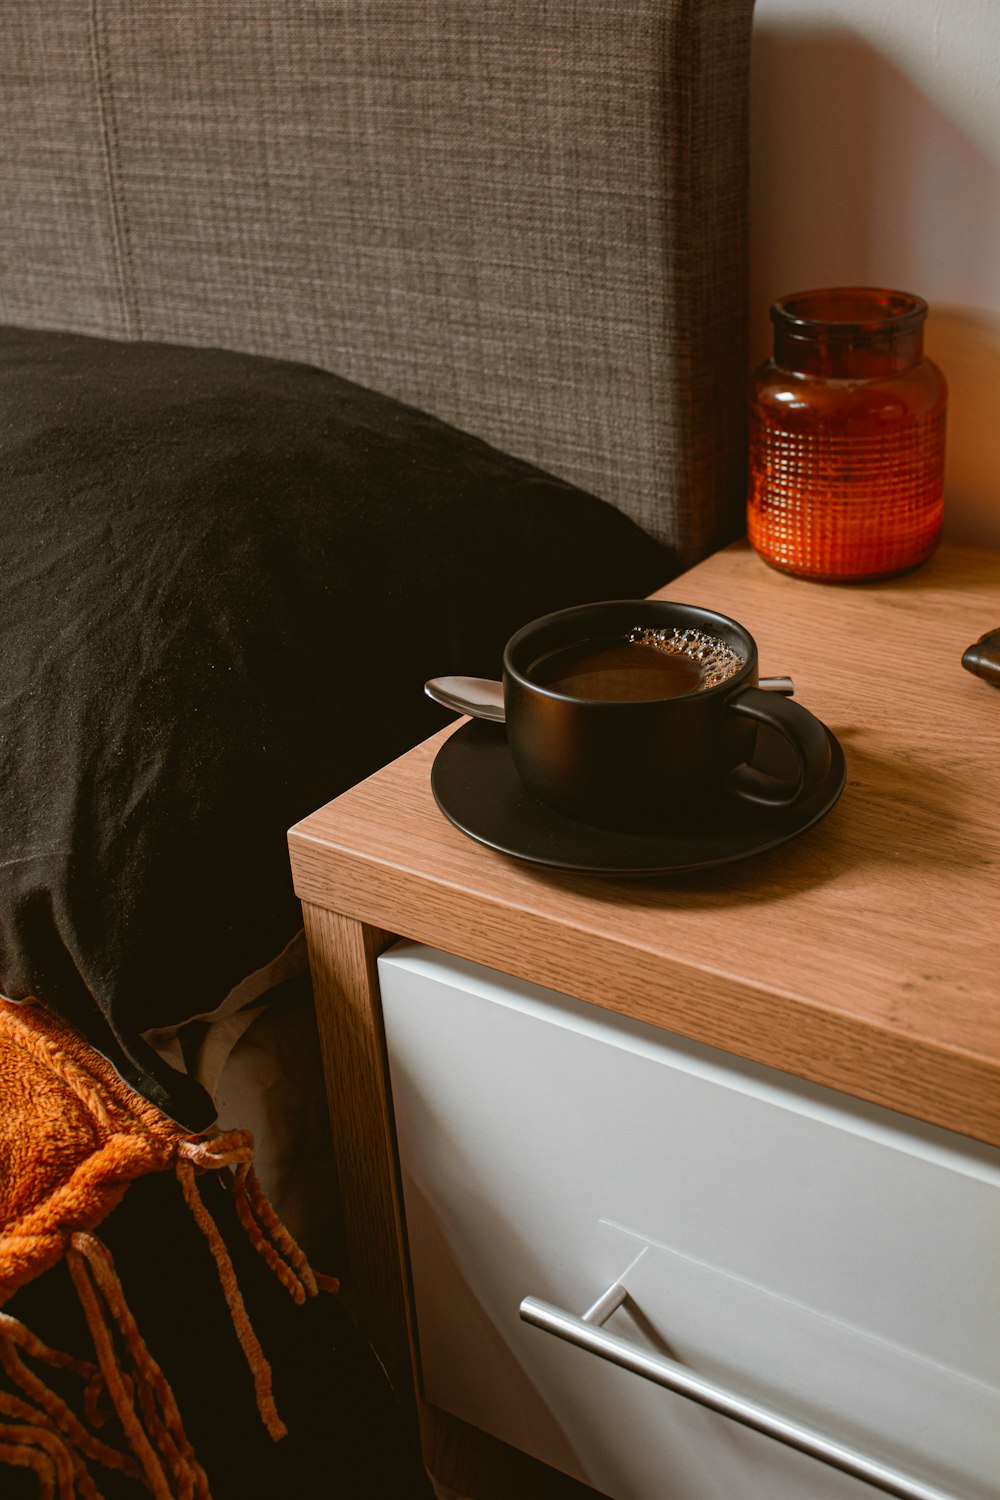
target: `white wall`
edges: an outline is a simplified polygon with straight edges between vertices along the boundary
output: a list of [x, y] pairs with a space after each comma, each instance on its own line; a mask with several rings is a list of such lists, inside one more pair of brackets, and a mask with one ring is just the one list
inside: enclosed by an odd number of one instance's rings
[[880, 284], [919, 293], [931, 304], [926, 350], [945, 371], [950, 387], [946, 489], [946, 535], [1000, 547], [1000, 0], [757, 0], [754, 25], [751, 119], [751, 337], [754, 364], [771, 352], [768, 308], [776, 296], [821, 285]]

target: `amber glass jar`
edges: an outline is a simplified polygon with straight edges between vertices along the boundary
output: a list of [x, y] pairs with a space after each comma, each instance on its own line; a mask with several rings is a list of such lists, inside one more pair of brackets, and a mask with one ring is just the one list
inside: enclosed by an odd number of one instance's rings
[[943, 473], [947, 386], [939, 369], [923, 356], [923, 330], [928, 306], [921, 298], [898, 291], [863, 287], [809, 291], [784, 298], [773, 304], [774, 354], [755, 374], [751, 390], [748, 540], [765, 560], [783, 571], [824, 580], [860, 580], [887, 577], [913, 568], [931, 556], [940, 536], [943, 502]]

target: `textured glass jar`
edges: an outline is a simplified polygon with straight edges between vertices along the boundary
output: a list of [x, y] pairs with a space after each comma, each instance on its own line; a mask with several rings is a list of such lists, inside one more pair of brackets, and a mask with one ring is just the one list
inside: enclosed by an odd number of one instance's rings
[[773, 305], [774, 355], [753, 376], [750, 405], [749, 541], [767, 562], [792, 574], [827, 580], [860, 580], [890, 576], [918, 566], [934, 552], [941, 531], [947, 386], [939, 369], [923, 356], [923, 330], [928, 306], [921, 298], [898, 291], [861, 287], [809, 291], [784, 298]]

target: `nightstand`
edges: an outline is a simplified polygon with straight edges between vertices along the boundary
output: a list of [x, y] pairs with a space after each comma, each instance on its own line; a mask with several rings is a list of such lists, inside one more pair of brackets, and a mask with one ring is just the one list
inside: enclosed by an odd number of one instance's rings
[[[513, 1215], [540, 1203], [543, 1237], [592, 1220], [596, 1248], [575, 1265], [570, 1244], [531, 1247], [533, 1272], [494, 1316], [489, 1268], [465, 1265], [469, 1244], [447, 1241], [479, 1310], [467, 1323], [524, 1371], [511, 1339], [556, 1340], [517, 1314], [524, 1295], [611, 1333], [619, 1325], [653, 1360], [698, 1345], [697, 1328], [671, 1330], [659, 1287], [690, 1288], [683, 1307], [729, 1308], [730, 1348], [707, 1350], [709, 1376], [729, 1389], [747, 1374], [753, 1400], [815, 1428], [832, 1412], [834, 1441], [858, 1449], [858, 1412], [841, 1411], [827, 1384], [785, 1392], [779, 1351], [739, 1354], [740, 1339], [787, 1318], [786, 1344], [807, 1374], [813, 1329], [816, 1361], [836, 1360], [826, 1336], [844, 1346], [843, 1387], [857, 1368], [933, 1407], [940, 1371], [954, 1377], [942, 1453], [921, 1452], [919, 1434], [886, 1433], [886, 1465], [924, 1475], [930, 1493], [996, 1497], [995, 1477], [979, 1473], [998, 1392], [996, 1275], [987, 1276], [985, 1234], [1000, 1223], [1000, 933], [995, 911], [1000, 845], [1000, 694], [960, 668], [962, 651], [996, 622], [1000, 553], [946, 546], [919, 572], [882, 584], [830, 587], [782, 576], [737, 544], [669, 584], [663, 596], [715, 608], [744, 622], [759, 642], [763, 672], [793, 675], [797, 697], [832, 728], [847, 754], [847, 790], [825, 820], [784, 847], [713, 871], [654, 880], [614, 880], [524, 864], [472, 841], [443, 818], [429, 789], [432, 763], [450, 728], [306, 819], [289, 835], [296, 889], [304, 904], [350, 1249], [344, 1280], [398, 1387], [442, 1392], [449, 1382], [431, 1355], [442, 1337], [432, 1244], [469, 1196], [470, 1177], [448, 1170], [447, 1141], [462, 1138], [488, 1214]], [[541, 1394], [555, 1432], [548, 1448], [528, 1421], [525, 1450], [628, 1499], [650, 1493], [618, 1466], [613, 1447], [630, 1442], [624, 1382], [687, 1412], [686, 1399], [619, 1368], [607, 1390], [597, 1381], [594, 1410], [576, 1393], [577, 1435], [555, 1392]], [[749, 1139], [764, 1170], [753, 1199], [788, 1225], [786, 1264], [814, 1263], [811, 1281], [778, 1267], [777, 1239], [751, 1232], [756, 1259], [732, 1258], [719, 1227], [747, 1180]], [[655, 1195], [656, 1164], [636, 1171], [636, 1198], [602, 1192], [600, 1176], [683, 1134], [688, 1167], [661, 1177], [665, 1198], [701, 1236], [673, 1241], [670, 1215], [642, 1212], [641, 1194]], [[680, 1464], [675, 1492], [700, 1497], [714, 1450], [737, 1475], [745, 1428], [695, 1407], [691, 1478]], [[825, 1469], [796, 1453], [765, 1480], [769, 1497], [867, 1496], [877, 1489]], [[604, 1079], [613, 1104], [596, 1136], [566, 1137], [538, 1101], [541, 1057], [580, 1120]], [[639, 1258], [627, 1307], [581, 1316], [608, 1287], [587, 1281], [599, 1265], [626, 1270]], [[888, 1297], [898, 1263], [901, 1308], [884, 1324], [855, 1289], [876, 1266]], [[901, 1268], [919, 1258], [917, 1197], [947, 1224], [909, 1281]], [[932, 1336], [934, 1285], [960, 1294], [947, 1319], [963, 1336], [946, 1347]], [[455, 1414], [520, 1446], [520, 1428], [484, 1412], [480, 1398]], [[515, 1079], [523, 1058], [524, 1110], [491, 1096], [492, 1079]], [[844, 1271], [844, 1301], [823, 1305], [824, 1253]], [[459, 1428], [436, 1416], [419, 1395], [426, 1441]], [[498, 1142], [499, 1205], [490, 1206], [490, 1119]], [[874, 1139], [896, 1143], [877, 1169], [859, 1164]], [[605, 1423], [591, 1445], [612, 1458], [580, 1457], [579, 1433]], [[496, 1120], [513, 1116], [525, 1134], [500, 1142]], [[746, 1474], [768, 1474], [752, 1432]], [[561, 1220], [556, 1183], [569, 1180], [573, 1202]], [[574, 1369], [593, 1355], [559, 1338]], [[384, 1013], [378, 959], [398, 937], [409, 941], [383, 959]], [[524, 1393], [506, 1391], [507, 1410], [524, 1411]], [[462, 1407], [460, 1372], [446, 1402]], [[524, 1173], [509, 1170], [509, 1151], [521, 1152]], [[969, 1430], [959, 1442], [963, 1389]], [[551, 1378], [532, 1364], [529, 1386]], [[459, 1336], [471, 1368], [480, 1354]]]

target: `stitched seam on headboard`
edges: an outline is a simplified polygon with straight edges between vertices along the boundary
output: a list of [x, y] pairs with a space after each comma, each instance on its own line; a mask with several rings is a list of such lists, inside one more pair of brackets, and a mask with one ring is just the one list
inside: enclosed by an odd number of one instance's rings
[[106, 63], [106, 51], [102, 35], [99, 0], [90, 0], [89, 11], [91, 54], [107, 184], [111, 238], [118, 282], [118, 296], [125, 337], [142, 338], [141, 320], [137, 303], [132, 265], [130, 230], [124, 197], [121, 190], [121, 177], [116, 120], [110, 73]]

